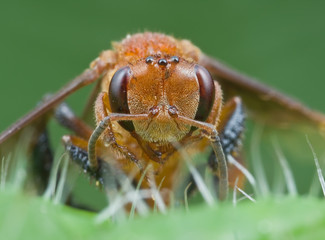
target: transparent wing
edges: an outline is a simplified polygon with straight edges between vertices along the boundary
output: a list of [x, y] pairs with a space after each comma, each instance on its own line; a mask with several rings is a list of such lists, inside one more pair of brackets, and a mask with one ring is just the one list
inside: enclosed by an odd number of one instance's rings
[[248, 117], [244, 140], [245, 158], [248, 162], [250, 172], [255, 176], [259, 193], [265, 195], [276, 191], [282, 193], [292, 191], [294, 183], [300, 193], [319, 192], [320, 184], [317, 184], [316, 169], [312, 151], [307, 141], [307, 137], [310, 141], [314, 152], [320, 158], [325, 156], [324, 146], [325, 124], [325, 115], [316, 111], [312, 110], [301, 103], [261, 83], [254, 79], [237, 72], [213, 58], [203, 55], [199, 62], [202, 66], [206, 67], [216, 80], [220, 83], [224, 93], [225, 101], [237, 95], [242, 98]]
[[98, 60], [96, 64], [90, 69], [88, 69], [83, 73], [67, 84], [63, 88], [40, 104], [34, 109], [14, 123], [4, 131], [0, 135], [0, 146], [11, 137], [15, 135], [19, 132], [26, 127], [36, 124], [36, 120], [43, 118], [47, 114], [51, 112], [55, 106], [56, 106], [61, 102], [68, 96], [82, 87], [90, 84], [97, 80], [104, 71], [107, 70], [107, 64], [105, 64], [99, 60]]
[[319, 128], [323, 128], [325, 125], [325, 115], [310, 109], [298, 101], [291, 98], [261, 83], [256, 80], [235, 71], [218, 61], [210, 57], [203, 55], [201, 58], [199, 63], [208, 69], [209, 71], [221, 85], [225, 95], [225, 98], [228, 99], [234, 96], [241, 96], [249, 114], [257, 120], [261, 120], [265, 123], [275, 124], [276, 125], [290, 123], [306, 123]]

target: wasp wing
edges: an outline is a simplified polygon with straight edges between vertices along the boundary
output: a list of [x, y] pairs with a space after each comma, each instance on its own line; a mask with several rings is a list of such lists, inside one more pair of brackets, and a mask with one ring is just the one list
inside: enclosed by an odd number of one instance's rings
[[103, 66], [100, 68], [95, 67], [91, 69], [87, 69], [84, 73], [80, 75], [66, 85], [60, 90], [58, 92], [47, 99], [40, 104], [34, 109], [20, 119], [0, 134], [0, 145], [29, 125], [33, 125], [36, 120], [43, 117], [47, 114], [52, 111], [54, 107], [58, 105], [61, 102], [68, 96], [77, 90], [93, 82], [98, 79], [105, 69]]
[[[315, 169], [312, 152], [309, 145], [306, 140], [306, 135], [311, 140], [314, 152], [321, 156], [324, 154], [325, 116], [321, 113], [312, 110], [298, 101], [291, 98], [249, 77], [235, 71], [218, 61], [210, 57], [203, 55], [200, 60], [200, 64], [208, 69], [211, 74], [221, 85], [224, 92], [224, 98], [227, 100], [234, 96], [241, 96], [248, 116], [247, 126], [249, 127], [245, 133], [245, 155], [256, 176], [260, 192], [268, 192], [268, 183], [273, 182], [279, 185], [293, 185], [294, 181], [286, 174], [291, 171], [302, 177], [294, 179], [300, 192], [307, 192], [315, 174]], [[279, 172], [284, 172], [285, 183], [281, 182], [283, 178]]]
[[[91, 69], [88, 69], [67, 84], [59, 91], [46, 99], [35, 108], [17, 121], [0, 134], [0, 161], [3, 166], [5, 161], [7, 162], [22, 158], [20, 157], [27, 158], [32, 154], [34, 155], [37, 151], [36, 147], [41, 148], [40, 142], [41, 138], [46, 132], [46, 128], [48, 121], [52, 115], [55, 107], [71, 94], [82, 87], [90, 84], [96, 80], [110, 67], [99, 60], [94, 62]], [[43, 147], [48, 148], [48, 145]]]
[[59, 91], [46, 99], [35, 108], [13, 124], [10, 127], [0, 134], [0, 146], [1, 180], [5, 179], [8, 171], [11, 173], [7, 176], [14, 176], [17, 174], [12, 172], [18, 171], [16, 167], [10, 167], [12, 166], [16, 166], [23, 162], [31, 156], [33, 156], [33, 160], [32, 165], [28, 168], [28, 172], [36, 171], [38, 174], [28, 174], [28, 176], [34, 176], [29, 179], [34, 181], [29, 186], [35, 185], [38, 190], [44, 190], [50, 172], [52, 161], [52, 153], [47, 136], [46, 128], [49, 120], [53, 114], [55, 107], [71, 94], [84, 86], [90, 84], [100, 77], [106, 70], [108, 66], [99, 61], [90, 69], [88, 69], [83, 73], [67, 84]]
[[325, 126], [325, 115], [310, 109], [299, 102], [265, 85], [250, 77], [244, 75], [235, 71], [218, 61], [210, 57], [203, 55], [200, 60], [200, 64], [208, 69], [208, 70], [221, 85], [224, 92], [224, 97], [228, 99], [234, 96], [240, 96], [248, 110], [249, 114], [257, 120], [261, 120], [265, 123], [269, 123], [273, 125], [299, 123], [306, 123], [320, 128]]

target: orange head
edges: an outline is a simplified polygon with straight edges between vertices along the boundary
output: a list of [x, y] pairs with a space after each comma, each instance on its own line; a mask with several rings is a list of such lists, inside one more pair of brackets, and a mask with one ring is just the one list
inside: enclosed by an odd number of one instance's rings
[[134, 131], [143, 139], [150, 142], [165, 143], [180, 140], [190, 131], [191, 127], [176, 120], [180, 115], [187, 118], [201, 121], [205, 121], [208, 117], [210, 113], [216, 97], [222, 98], [219, 96], [215, 96], [215, 89], [213, 79], [206, 69], [194, 63], [177, 56], [161, 56], [160, 54], [149, 56], [119, 69], [113, 76], [110, 82], [109, 91], [109, 99], [112, 112], [119, 113], [142, 114], [148, 114], [148, 120], [134, 121], [131, 123], [119, 122], [127, 131]]

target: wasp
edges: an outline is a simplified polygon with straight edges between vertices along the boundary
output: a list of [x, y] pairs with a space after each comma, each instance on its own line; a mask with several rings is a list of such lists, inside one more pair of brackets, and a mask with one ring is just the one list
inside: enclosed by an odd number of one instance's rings
[[[176, 179], [184, 164], [180, 150], [185, 149], [190, 155], [212, 148], [213, 152], [207, 164], [214, 176], [219, 199], [226, 199], [229, 186], [233, 186], [236, 177], [241, 184], [244, 179], [243, 175], [227, 164], [229, 155], [241, 161], [241, 144], [246, 114], [271, 124], [278, 124], [295, 122], [311, 124], [318, 129], [324, 129], [325, 116], [308, 108], [302, 104], [264, 85], [253, 79], [235, 71], [203, 53], [188, 40], [180, 40], [173, 37], [158, 33], [145, 32], [127, 36], [123, 41], [113, 43], [113, 49], [104, 51], [93, 61], [88, 69], [11, 126], [0, 135], [0, 144], [4, 148], [8, 142], [18, 139], [23, 129], [34, 126], [38, 129], [43, 129], [49, 116], [54, 112], [59, 123], [73, 131], [74, 135], [66, 135], [61, 138], [72, 159], [80, 163], [85, 171], [99, 179], [101, 174], [100, 170], [103, 162], [113, 165], [127, 174], [137, 169], [140, 177], [147, 165], [152, 166], [152, 173], [154, 181], [161, 184], [161, 189], [172, 192], [175, 188]], [[66, 97], [79, 89], [97, 81], [98, 90], [89, 107], [93, 105], [96, 127], [92, 128], [80, 118], [76, 117], [67, 106], [61, 104]], [[148, 180], [142, 183], [142, 188], [148, 188]], [[39, 130], [35, 138], [43, 131]]]

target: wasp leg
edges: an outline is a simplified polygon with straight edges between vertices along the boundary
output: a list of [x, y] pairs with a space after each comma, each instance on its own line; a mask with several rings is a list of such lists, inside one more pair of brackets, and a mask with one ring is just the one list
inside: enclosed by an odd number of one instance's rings
[[88, 151], [87, 153], [88, 145], [88, 140], [94, 130], [76, 116], [66, 103], [62, 103], [56, 108], [55, 115], [56, 120], [63, 126], [73, 131], [77, 136], [73, 136], [67, 135], [63, 136], [62, 139], [65, 148], [69, 154], [70, 158], [82, 168], [84, 172], [93, 177], [103, 185], [103, 179], [101, 171], [101, 167], [104, 161], [97, 159], [99, 166], [96, 170], [90, 168], [89, 162]]
[[62, 137], [62, 140], [69, 155], [72, 160], [83, 169], [83, 171], [96, 180], [97, 184], [103, 185], [107, 185], [107, 182], [105, 181], [105, 177], [111, 176], [113, 175], [108, 173], [111, 172], [109, 164], [99, 158], [97, 158], [97, 162], [99, 167], [95, 170], [90, 167], [89, 162], [89, 158], [87, 150], [88, 144], [89, 143], [85, 140], [76, 136], [75, 136], [66, 135]]
[[[63, 126], [73, 131], [78, 136], [65, 136], [62, 138], [66, 149], [69, 152], [70, 158], [80, 166], [81, 166], [84, 171], [101, 183], [104, 181], [100, 172], [103, 164], [109, 164], [104, 161], [99, 159], [95, 152], [95, 149], [93, 149], [93, 155], [88, 152], [89, 148], [88, 143], [91, 139], [92, 134], [96, 132], [96, 129], [95, 131], [80, 119], [76, 116], [66, 103], [61, 103], [57, 108], [55, 113], [55, 117], [58, 122]], [[113, 141], [113, 147], [117, 147], [124, 155], [139, 166], [140, 166], [139, 162], [133, 153], [127, 150], [127, 148], [119, 145]], [[98, 165], [95, 168], [90, 164], [94, 162]], [[95, 145], [91, 145], [90, 149], [95, 148]], [[112, 139], [114, 140], [116, 136], [112, 135]], [[96, 146], [100, 149], [102, 147]]]
[[[218, 126], [218, 130], [223, 150], [226, 157], [231, 156], [237, 160], [242, 163], [241, 155], [242, 139], [243, 132], [245, 128], [244, 126], [245, 120], [245, 115], [242, 102], [239, 97], [234, 97], [227, 102], [223, 108], [221, 114], [220, 118], [220, 122]], [[229, 178], [229, 185], [233, 187], [237, 177], [240, 180], [237, 182], [238, 186], [242, 186], [244, 178], [242, 173], [236, 168], [231, 164], [228, 168]], [[214, 151], [212, 152], [209, 158], [209, 164], [213, 164], [215, 157]]]
[[[77, 136], [66, 135], [62, 137], [62, 140], [66, 150], [69, 153], [70, 159], [79, 165], [83, 170], [86, 173], [92, 177], [97, 181], [103, 185], [103, 179], [101, 171], [101, 166], [95, 172], [94, 169], [90, 169], [87, 149], [88, 147], [88, 140], [94, 130], [76, 116], [66, 103], [62, 103], [56, 108], [55, 113], [55, 117], [59, 124], [73, 131]], [[103, 165], [103, 161], [98, 159], [99, 165]]]
[[[87, 141], [78, 137], [74, 136], [66, 135], [61, 138], [66, 149], [69, 154], [70, 158], [82, 168], [84, 172], [95, 178], [98, 182], [102, 180], [98, 168], [98, 171], [93, 171], [93, 170], [89, 168], [88, 160], [87, 145]], [[99, 159], [98, 162], [100, 162]]]
[[[44, 131], [40, 133], [38, 138], [35, 143], [32, 154], [34, 160], [32, 164], [33, 176], [35, 176], [35, 182], [38, 186], [38, 190], [42, 191], [46, 188], [48, 181], [53, 160], [53, 155], [50, 144], [46, 127], [44, 125]], [[63, 126], [75, 132], [79, 136], [85, 139], [89, 138], [93, 130], [88, 126], [81, 120], [75, 116], [75, 115], [66, 103], [61, 103], [55, 110], [55, 117], [58, 122]]]
[[[198, 187], [196, 183], [196, 181], [191, 173], [188, 173], [182, 181], [177, 187], [175, 193], [175, 198], [177, 201], [184, 202], [185, 193], [187, 197], [189, 200], [193, 195], [197, 193], [198, 189]], [[199, 174], [202, 176], [205, 174], [206, 164], [207, 163], [202, 163], [198, 165], [197, 164], [196, 168]]]
[[226, 103], [222, 110], [220, 119], [220, 123], [218, 127], [218, 130], [220, 134], [221, 141], [224, 151], [225, 155], [232, 154], [240, 150], [242, 142], [242, 136], [245, 126], [244, 128], [245, 119], [245, 115], [242, 102], [239, 97], [234, 97]]
[[33, 149], [32, 156], [33, 161], [32, 162], [33, 179], [36, 185], [37, 185], [37, 189], [39, 193], [43, 193], [43, 192], [46, 188], [47, 187], [51, 169], [53, 162], [53, 153], [51, 147], [50, 141], [49, 141], [47, 129], [44, 129], [44, 130], [40, 135]]
[[93, 129], [87, 125], [84, 121], [77, 117], [74, 113], [69, 107], [66, 103], [62, 103], [56, 108], [55, 113], [55, 117], [59, 124], [71, 130], [78, 136], [84, 139], [89, 139], [93, 131]]
[[216, 131], [210, 135], [210, 142], [216, 157], [210, 162], [209, 161], [209, 165], [215, 177], [215, 179], [218, 179], [218, 188], [219, 196], [218, 196], [220, 200], [224, 200], [227, 198], [228, 192], [229, 181], [228, 180], [228, 167], [226, 161], [226, 157], [225, 157], [221, 143], [220, 137], [218, 135], [217, 131]]
[[209, 165], [211, 169], [213, 174], [218, 180], [218, 198], [221, 200], [226, 200], [228, 193], [228, 171], [227, 167], [226, 158], [224, 154], [220, 138], [216, 127], [212, 124], [205, 122], [198, 121], [182, 116], [177, 116], [177, 120], [184, 123], [201, 129], [201, 133], [205, 135], [209, 140], [214, 152], [216, 157]]
[[140, 171], [144, 170], [142, 165], [135, 155], [127, 147], [119, 145], [116, 140], [112, 125], [112, 121], [124, 121], [141, 120], [145, 120], [150, 116], [147, 114], [127, 114], [113, 113], [109, 113], [107, 104], [108, 102], [108, 97], [107, 93], [103, 92], [98, 95], [95, 105], [96, 106], [95, 111], [97, 123], [97, 127], [93, 132], [89, 140], [88, 148], [90, 167], [94, 169], [98, 169], [98, 166], [96, 158], [96, 144], [102, 133], [104, 133], [105, 137], [104, 141], [108, 144], [114, 149], [133, 162], [139, 167]]

